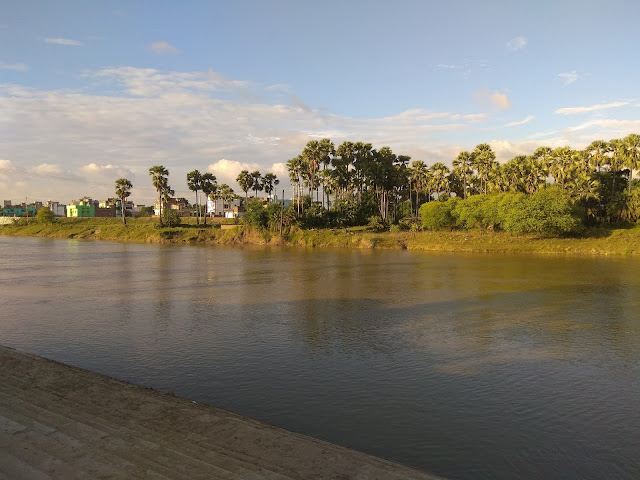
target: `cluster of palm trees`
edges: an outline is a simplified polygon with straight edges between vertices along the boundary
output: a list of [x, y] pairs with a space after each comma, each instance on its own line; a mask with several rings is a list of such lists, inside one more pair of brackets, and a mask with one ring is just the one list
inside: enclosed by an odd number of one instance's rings
[[[290, 159], [287, 164], [296, 202], [302, 209], [305, 188], [312, 199], [314, 191], [322, 190], [322, 206], [326, 195], [328, 208], [332, 208], [329, 199], [362, 202], [364, 193], [375, 199], [383, 221], [390, 215], [392, 220], [399, 204], [408, 200], [410, 211], [416, 215], [421, 203], [453, 195], [464, 198], [471, 195], [510, 192], [534, 193], [552, 181], [576, 201], [611, 201], [623, 183], [631, 194], [633, 171], [640, 169], [640, 135], [632, 134], [624, 138], [607, 141], [595, 141], [583, 150], [575, 150], [569, 147], [556, 148], [540, 147], [531, 155], [520, 155], [500, 165], [490, 146], [485, 143], [477, 145], [473, 151], [463, 151], [453, 160], [451, 169], [441, 162], [429, 166], [418, 159], [409, 166], [410, 157], [393, 153], [388, 146], [375, 150], [370, 143], [344, 141], [337, 149], [329, 139], [310, 141], [299, 156]], [[611, 191], [604, 200], [604, 180]], [[320, 197], [316, 192], [316, 203]]]
[[248, 170], [242, 170], [237, 177], [236, 180], [241, 189], [245, 192], [245, 201], [248, 201], [248, 191], [253, 190], [257, 198], [258, 192], [264, 190], [267, 195], [271, 195], [275, 188], [279, 184], [279, 180], [275, 174], [271, 173], [267, 173], [263, 176], [260, 171], [254, 171], [250, 173]]

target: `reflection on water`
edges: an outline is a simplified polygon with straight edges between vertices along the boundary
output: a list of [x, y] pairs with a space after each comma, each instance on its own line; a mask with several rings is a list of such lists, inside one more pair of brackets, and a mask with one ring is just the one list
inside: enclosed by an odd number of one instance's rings
[[1, 298], [0, 343], [120, 378], [223, 407], [295, 430], [454, 478], [640, 478], [640, 314], [640, 262], [636, 259], [529, 257], [494, 255], [431, 255], [406, 252], [245, 248], [168, 247], [0, 237], [0, 253], [4, 259], [21, 258], [3, 262], [0, 268]]

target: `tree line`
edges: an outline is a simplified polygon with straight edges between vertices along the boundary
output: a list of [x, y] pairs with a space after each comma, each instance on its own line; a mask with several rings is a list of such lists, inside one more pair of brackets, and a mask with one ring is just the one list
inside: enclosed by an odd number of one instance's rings
[[440, 161], [429, 165], [419, 159], [410, 163], [410, 156], [394, 154], [388, 146], [376, 149], [369, 143], [345, 141], [336, 148], [330, 139], [310, 140], [299, 156], [288, 160], [287, 166], [292, 184], [296, 219], [309, 226], [363, 224], [375, 217], [384, 224], [393, 224], [406, 217], [417, 217], [422, 204], [454, 198], [464, 200], [474, 196], [507, 193], [534, 194], [553, 185], [576, 208], [582, 212], [582, 222], [587, 225], [616, 224], [640, 219], [640, 185], [632, 173], [640, 168], [640, 135], [632, 134], [620, 139], [594, 141], [585, 149], [539, 147], [531, 155], [519, 155], [502, 164], [497, 161], [495, 153], [487, 143], [478, 144], [473, 151], [462, 151], [452, 162], [452, 169]]

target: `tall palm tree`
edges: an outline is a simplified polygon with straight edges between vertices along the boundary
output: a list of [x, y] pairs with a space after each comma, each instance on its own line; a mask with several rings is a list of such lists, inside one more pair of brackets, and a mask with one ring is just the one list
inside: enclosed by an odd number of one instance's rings
[[417, 160], [412, 163], [412, 167], [411, 178], [414, 182], [416, 194], [416, 203], [415, 207], [416, 215], [418, 215], [419, 207], [420, 207], [419, 200], [419, 196], [420, 194], [426, 186], [426, 179], [428, 171], [428, 168], [424, 161]]
[[624, 166], [629, 169], [629, 174], [628, 193], [631, 193], [631, 185], [633, 178], [633, 170], [640, 170], [640, 135], [636, 134], [631, 134], [626, 137], [623, 140], [626, 146], [626, 157]]
[[472, 167], [472, 157], [471, 153], [467, 151], [464, 151], [459, 153], [457, 157], [453, 160], [452, 165], [455, 173], [457, 177], [462, 179], [463, 185], [463, 198], [466, 199], [467, 197], [467, 177], [473, 173]]
[[603, 166], [607, 164], [607, 159], [606, 154], [611, 152], [611, 146], [609, 143], [602, 140], [593, 141], [585, 150], [587, 152], [588, 158], [593, 169], [597, 168], [599, 173]]
[[158, 193], [159, 209], [159, 221], [161, 226], [163, 223], [163, 219], [162, 215], [163, 211], [163, 194], [164, 190], [168, 188], [168, 179], [169, 171], [163, 166], [161, 165], [151, 166], [148, 173], [152, 176], [152, 183], [154, 187]]
[[616, 178], [618, 174], [625, 166], [627, 154], [627, 145], [622, 139], [614, 139], [609, 142], [612, 148], [613, 154], [609, 159], [609, 168], [612, 175], [612, 187], [611, 194], [613, 199], [615, 188]]
[[195, 192], [195, 196], [196, 202], [195, 201], [196, 209], [196, 214], [197, 224], [199, 224], [200, 212], [200, 208], [198, 194], [199, 191], [202, 190], [202, 175], [197, 169], [187, 173], [186, 177], [187, 185], [190, 190]]
[[274, 190], [275, 186], [277, 186], [280, 182], [275, 174], [270, 172], [266, 174], [262, 177], [263, 186], [265, 193], [270, 196]]
[[245, 193], [245, 204], [248, 203], [248, 192], [253, 186], [254, 180], [250, 173], [246, 170], [242, 170], [239, 174], [236, 179], [240, 187]]
[[494, 163], [495, 161], [495, 154], [489, 145], [485, 143], [477, 145], [472, 154], [472, 164], [478, 173], [480, 180], [481, 191], [486, 194], [488, 185], [489, 176], [496, 167]]
[[553, 150], [549, 168], [549, 172], [561, 189], [564, 190], [566, 181], [571, 177], [572, 172], [574, 169], [574, 151], [569, 147], [561, 147]]
[[[206, 198], [210, 198], [211, 195], [215, 195], [217, 188], [216, 178], [211, 172], [207, 172], [202, 174], [201, 181], [201, 187], [202, 191]], [[204, 224], [207, 224], [207, 212], [205, 212], [204, 219]]]
[[445, 164], [441, 162], [437, 162], [431, 166], [429, 170], [431, 174], [432, 178], [432, 187], [433, 193], [437, 193], [439, 199], [443, 193], [448, 194], [449, 192], [449, 186], [447, 177], [450, 172], [448, 168]]
[[263, 183], [263, 179], [261, 174], [258, 170], [254, 171], [250, 174], [253, 181], [252, 189], [255, 191], [255, 196], [257, 199], [258, 193], [258, 191], [262, 191], [264, 187]]
[[287, 168], [289, 172], [289, 176], [294, 192], [293, 196], [295, 199], [298, 214], [302, 213], [301, 212], [302, 197], [301, 192], [301, 182], [303, 163], [302, 157], [300, 154], [299, 156], [292, 158], [287, 161]]
[[120, 199], [122, 216], [124, 225], [126, 225], [126, 200], [131, 194], [132, 184], [127, 178], [121, 178], [115, 181], [115, 193], [117, 198]]

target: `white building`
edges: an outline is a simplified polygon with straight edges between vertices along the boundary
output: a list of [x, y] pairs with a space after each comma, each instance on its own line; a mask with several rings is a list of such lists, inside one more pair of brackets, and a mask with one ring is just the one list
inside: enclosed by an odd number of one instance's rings
[[46, 202], [45, 201], [45, 206], [49, 208], [52, 212], [54, 216], [59, 217], [66, 217], [67, 213], [66, 212], [66, 205], [62, 204], [50, 200]]
[[207, 216], [213, 216], [229, 218], [234, 218], [238, 217], [240, 204], [242, 199], [236, 198], [230, 202], [225, 203], [222, 199], [215, 199], [207, 198]]

